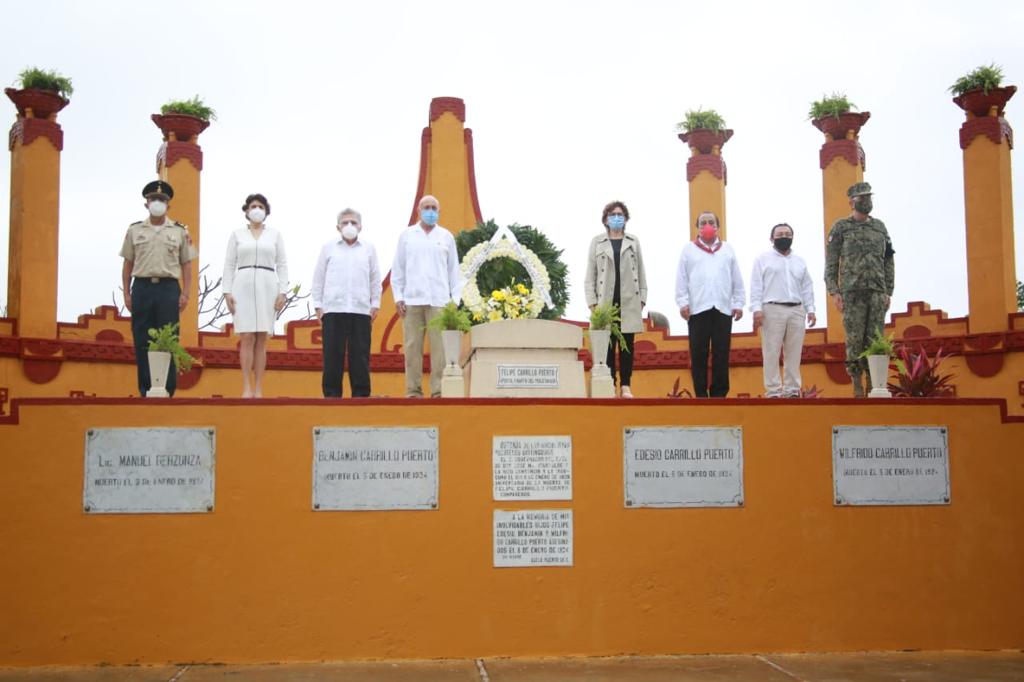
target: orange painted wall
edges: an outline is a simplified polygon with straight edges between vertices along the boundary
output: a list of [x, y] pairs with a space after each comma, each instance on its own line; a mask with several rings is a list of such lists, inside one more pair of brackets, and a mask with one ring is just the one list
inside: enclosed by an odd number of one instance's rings
[[[397, 401], [374, 404], [173, 402], [77, 401], [19, 405], [19, 425], [0, 425], [0, 496], [9, 512], [0, 519], [2, 610], [0, 621], [0, 665], [198, 662], [241, 662], [374, 658], [577, 655], [921, 649], [1015, 649], [1024, 646], [1024, 547], [1021, 543], [1024, 422], [1002, 422], [998, 401], [901, 403], [773, 401], [492, 404], [482, 401]], [[87, 428], [158, 425], [217, 428], [216, 510], [200, 515], [84, 515], [82, 508], [83, 444]], [[320, 425], [437, 425], [440, 432], [440, 508], [429, 512], [311, 512], [311, 428]], [[621, 429], [641, 425], [743, 425], [746, 507], [731, 509], [626, 509], [623, 505]], [[837, 508], [832, 504], [830, 428], [836, 423], [948, 425], [953, 504], [939, 507]], [[572, 502], [496, 503], [491, 500], [490, 442], [494, 434], [569, 434], [573, 437], [574, 497]], [[493, 569], [490, 560], [493, 509], [573, 508], [576, 564], [571, 568]]]
[[725, 181], [714, 176], [710, 171], [702, 170], [689, 183], [689, 210], [690, 218], [689, 227], [691, 240], [697, 237], [696, 221], [700, 214], [706, 211], [714, 212], [719, 218], [720, 224], [719, 237], [726, 241], [727, 233], [726, 200], [725, 198], [726, 186]]
[[[851, 185], [863, 181], [864, 177], [863, 167], [859, 164], [853, 165], [843, 156], [836, 156], [822, 171], [824, 227], [824, 242], [826, 245], [832, 225], [837, 220], [851, 214], [847, 190]], [[830, 296], [826, 296], [828, 340], [832, 343], [841, 343], [845, 341], [845, 333], [841, 315]]]
[[[197, 251], [200, 249], [200, 198], [201, 172], [187, 159], [181, 158], [168, 167], [160, 163], [159, 176], [169, 182], [174, 189], [175, 195], [170, 204], [168, 214], [172, 219], [188, 226], [189, 234]], [[198, 278], [199, 258], [192, 262], [193, 270], [189, 284], [189, 301], [180, 316], [180, 338], [184, 345], [196, 345], [198, 341]]]

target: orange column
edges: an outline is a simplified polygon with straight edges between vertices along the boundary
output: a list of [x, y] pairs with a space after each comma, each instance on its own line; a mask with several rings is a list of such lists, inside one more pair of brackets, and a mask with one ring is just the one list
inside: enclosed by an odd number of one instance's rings
[[1016, 287], [1011, 167], [1012, 130], [1003, 116], [1003, 107], [1017, 89], [1013, 86], [1005, 88], [996, 88], [986, 95], [978, 91], [955, 98], [954, 102], [965, 110], [967, 119], [960, 128], [960, 144], [963, 154], [969, 309], [969, 328], [971, 332], [1006, 331], [1009, 314], [1016, 311]]
[[[859, 131], [870, 116], [870, 112], [842, 114], [838, 117], [828, 117], [813, 121], [813, 125], [823, 132], [826, 140], [819, 151], [819, 161], [822, 172], [824, 219], [824, 232], [826, 243], [831, 227], [835, 221], [850, 214], [849, 200], [846, 192], [851, 185], [863, 181], [865, 166], [865, 153], [859, 141]], [[827, 340], [831, 343], [840, 343], [846, 341], [841, 316], [831, 298], [827, 296]]]
[[727, 183], [727, 174], [726, 165], [721, 155], [721, 147], [733, 136], [733, 130], [729, 129], [717, 133], [706, 129], [697, 129], [677, 136], [691, 148], [691, 155], [687, 163], [687, 177], [689, 188], [689, 220], [690, 240], [696, 239], [696, 220], [701, 213], [710, 211], [718, 216], [720, 225], [719, 235], [722, 240], [727, 239], [727, 230], [725, 188]]
[[[198, 136], [209, 124], [193, 117], [177, 115], [153, 115], [152, 119], [164, 134], [164, 142], [157, 153], [157, 173], [160, 178], [170, 183], [174, 190], [174, 196], [170, 204], [168, 215], [174, 220], [186, 225], [194, 247], [200, 251], [200, 191], [203, 154], [198, 142]], [[193, 261], [192, 276], [189, 285], [189, 301], [180, 318], [180, 338], [183, 346], [198, 346], [198, 280], [199, 258]]]
[[63, 148], [63, 132], [55, 116], [68, 102], [56, 94], [34, 90], [16, 90], [8, 88], [5, 92], [18, 108], [17, 118], [10, 132], [11, 174], [9, 255], [8, 272], [8, 316], [18, 320], [18, 334], [23, 337], [56, 338], [59, 217], [60, 155]]

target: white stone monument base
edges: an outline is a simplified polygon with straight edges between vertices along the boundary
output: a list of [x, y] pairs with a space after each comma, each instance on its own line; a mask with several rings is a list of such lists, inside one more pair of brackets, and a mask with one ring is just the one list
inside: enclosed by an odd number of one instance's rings
[[465, 385], [465, 380], [460, 370], [459, 374], [448, 374], [447, 369], [442, 378], [441, 385], [441, 398], [464, 398], [466, 394]]
[[594, 372], [598, 365], [593, 366], [591, 376], [591, 398], [615, 398], [615, 385], [613, 380], [607, 367], [602, 365], [605, 371], [603, 375]]
[[542, 397], [583, 398], [587, 396], [583, 362], [577, 358], [582, 344], [582, 331], [580, 327], [562, 322], [535, 319], [531, 320], [506, 320], [474, 326], [470, 333], [469, 378], [469, 397]]

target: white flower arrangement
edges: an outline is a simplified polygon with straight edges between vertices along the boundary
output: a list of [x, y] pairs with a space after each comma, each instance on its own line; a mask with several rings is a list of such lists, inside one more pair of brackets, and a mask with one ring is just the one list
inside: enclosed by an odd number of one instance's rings
[[480, 267], [486, 262], [495, 258], [506, 257], [521, 263], [526, 269], [531, 278], [532, 288], [522, 295], [518, 289], [522, 284], [517, 285], [515, 293], [524, 297], [523, 305], [516, 307], [516, 316], [529, 319], [538, 317], [546, 304], [545, 293], [550, 290], [550, 281], [546, 267], [536, 254], [518, 243], [514, 244], [507, 239], [502, 238], [495, 242], [481, 242], [468, 251], [462, 261], [461, 270], [464, 286], [462, 293], [462, 300], [472, 317], [474, 322], [493, 321], [507, 318], [505, 312], [507, 307], [502, 300], [503, 296], [495, 297], [495, 292], [487, 299], [483, 298], [476, 280], [476, 275]]

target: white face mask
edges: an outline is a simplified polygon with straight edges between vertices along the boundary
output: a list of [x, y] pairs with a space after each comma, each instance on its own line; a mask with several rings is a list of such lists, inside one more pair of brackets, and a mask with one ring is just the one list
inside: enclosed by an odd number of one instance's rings
[[358, 236], [359, 232], [358, 228], [350, 223], [343, 226], [341, 232], [342, 237], [347, 240], [351, 241], [355, 240]]
[[151, 216], [158, 218], [162, 217], [166, 214], [168, 206], [166, 202], [155, 200], [150, 200], [148, 207]]
[[266, 217], [266, 212], [262, 208], [256, 207], [251, 209], [247, 212], [247, 216], [252, 223], [258, 224], [262, 224]]

